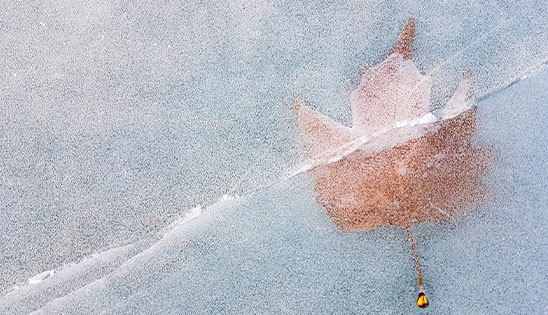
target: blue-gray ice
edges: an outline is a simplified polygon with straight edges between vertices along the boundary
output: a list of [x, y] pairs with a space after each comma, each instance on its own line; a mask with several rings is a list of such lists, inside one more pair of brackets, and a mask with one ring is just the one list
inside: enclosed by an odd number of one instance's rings
[[[279, 2], [257, 1], [168, 1], [161, 5], [145, 1], [4, 2], [0, 14], [0, 275], [0, 314], [51, 313], [234, 313], [311, 314], [326, 313], [539, 314], [548, 312], [548, 228], [548, 105], [548, 47], [547, 6], [541, 1], [477, 1], [449, 3], [404, 1]], [[314, 199], [313, 182], [306, 174], [280, 181], [304, 160], [292, 111], [292, 100], [297, 94], [311, 103], [316, 109], [344, 123], [350, 118], [346, 92], [358, 83], [360, 67], [377, 63], [393, 44], [402, 25], [410, 15], [417, 20], [415, 60], [420, 70], [434, 76], [434, 104], [440, 105], [452, 93], [464, 70], [472, 73], [479, 110], [476, 142], [494, 147], [495, 159], [484, 179], [493, 192], [491, 200], [477, 206], [475, 214], [449, 223], [423, 224], [414, 227], [431, 307], [425, 311], [415, 307], [416, 275], [405, 230], [390, 227], [345, 233], [337, 229]], [[223, 194], [243, 196], [215, 203]], [[525, 74], [529, 75], [515, 84], [507, 85]]]
[[547, 230], [548, 136], [545, 120], [548, 116], [547, 97], [548, 67], [544, 66], [531, 76], [479, 103], [479, 138], [495, 146], [496, 164], [485, 178], [496, 194], [489, 202], [477, 207], [477, 214], [449, 223], [422, 224], [414, 227], [422, 262], [426, 289], [432, 304], [427, 311], [418, 309], [414, 303], [416, 296], [416, 276], [406, 232], [400, 228], [386, 227], [368, 231], [341, 232], [315, 202], [311, 179], [303, 175], [239, 198], [228, 198], [205, 209], [196, 208], [152, 237], [88, 257], [78, 263], [64, 266], [40, 279], [12, 291], [0, 299], [0, 311], [7, 314], [24, 313], [35, 310], [39, 313], [68, 313], [233, 314], [339, 314], [364, 313], [404, 314], [419, 313], [444, 314], [539, 314], [547, 311], [548, 269]]

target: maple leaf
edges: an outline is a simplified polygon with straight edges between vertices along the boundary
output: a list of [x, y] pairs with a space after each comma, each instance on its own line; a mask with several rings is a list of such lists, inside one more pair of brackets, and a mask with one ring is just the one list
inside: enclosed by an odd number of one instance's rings
[[352, 128], [342, 125], [306, 106], [302, 100], [297, 99], [295, 105], [296, 116], [309, 153], [316, 158], [311, 171], [315, 180], [316, 199], [326, 210], [331, 219], [343, 230], [376, 228], [385, 225], [406, 226], [412, 243], [419, 275], [419, 306], [426, 307], [428, 303], [422, 289], [422, 279], [413, 237], [410, 228], [412, 224], [429, 221], [443, 221], [466, 212], [470, 205], [480, 200], [485, 194], [485, 189], [481, 186], [480, 179], [489, 159], [490, 149], [474, 147], [471, 142], [476, 127], [477, 111], [466, 98], [471, 85], [469, 75], [462, 80], [454, 94], [443, 108], [440, 121], [429, 111], [432, 80], [430, 76], [422, 75], [411, 60], [415, 23], [410, 19], [402, 32], [397, 45], [379, 65], [364, 71], [359, 86], [350, 93], [352, 116]]

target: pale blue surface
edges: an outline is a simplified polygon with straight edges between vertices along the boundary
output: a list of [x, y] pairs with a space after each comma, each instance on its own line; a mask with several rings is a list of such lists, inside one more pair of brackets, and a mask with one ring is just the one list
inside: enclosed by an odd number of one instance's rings
[[406, 232], [400, 228], [386, 227], [368, 231], [340, 232], [314, 200], [313, 183], [306, 174], [232, 201], [221, 202], [208, 208], [197, 218], [166, 230], [157, 236], [89, 258], [78, 264], [65, 267], [39, 284], [25, 286], [0, 299], [0, 310], [7, 314], [39, 309], [39, 313], [138, 313], [329, 314], [335, 313], [428, 314], [540, 314], [548, 311], [545, 295], [548, 289], [547, 214], [548, 165], [546, 160], [548, 144], [545, 120], [548, 115], [548, 107], [543, 105], [547, 97], [548, 67], [544, 67], [536, 73], [480, 103], [478, 141], [492, 144], [495, 149], [495, 161], [485, 179], [493, 191], [493, 200], [477, 207], [476, 214], [448, 223], [421, 224], [413, 228], [421, 257], [426, 289], [432, 305], [425, 311], [414, 306], [416, 295], [416, 276]]
[[[475, 97], [482, 97], [536, 68], [536, 74], [480, 102], [478, 141], [495, 146], [496, 160], [485, 180], [496, 192], [494, 201], [481, 206], [476, 215], [448, 224], [423, 225], [415, 228], [433, 308], [450, 314], [463, 308], [474, 313], [514, 313], [508, 295], [515, 293], [523, 302], [523, 313], [547, 312], [541, 293], [547, 291], [546, 196], [547, 186], [547, 68], [538, 69], [548, 58], [548, 7], [543, 1], [476, 1], [464, 2], [366, 1], [271, 3], [266, 1], [192, 2], [168, 1], [162, 5], [139, 1], [80, 1], [4, 2], [0, 17], [0, 238], [0, 313], [23, 313], [43, 306], [56, 307], [129, 311], [138, 305], [143, 312], [159, 310], [240, 311], [341, 311], [403, 313], [413, 310], [416, 278], [404, 231], [389, 228], [345, 234], [336, 230], [313, 198], [310, 179], [304, 176], [283, 182], [279, 181], [304, 159], [292, 111], [293, 96], [299, 95], [320, 111], [345, 123], [350, 119], [346, 91], [358, 84], [360, 67], [377, 63], [393, 44], [407, 17], [417, 18], [415, 60], [420, 70], [434, 76], [434, 107], [439, 107], [454, 89], [464, 70], [472, 72]], [[119, 265], [157, 241], [157, 232], [197, 204], [210, 205], [225, 193], [246, 195], [235, 204], [214, 206], [227, 217], [225, 223], [214, 221], [211, 209], [179, 232], [189, 239], [158, 243], [178, 250], [147, 250], [136, 263]], [[27, 285], [28, 278], [52, 268], [59, 272], [38, 285]], [[107, 287], [76, 290], [98, 278]], [[367, 292], [380, 299], [378, 307], [368, 303]], [[278, 183], [250, 195], [251, 190]], [[67, 299], [52, 300], [75, 290]], [[14, 284], [21, 288], [6, 296]], [[307, 257], [295, 254], [304, 247]], [[90, 255], [115, 248], [96, 257]], [[309, 259], [314, 269], [306, 269]]]

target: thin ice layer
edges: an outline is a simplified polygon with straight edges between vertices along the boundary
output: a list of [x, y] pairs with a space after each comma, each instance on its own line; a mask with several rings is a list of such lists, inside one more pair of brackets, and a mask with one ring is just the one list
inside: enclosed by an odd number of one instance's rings
[[364, 72], [360, 86], [350, 94], [353, 122], [353, 128], [360, 130], [365, 134], [371, 135], [380, 130], [391, 127], [397, 121], [413, 119], [424, 115], [429, 111], [430, 103], [430, 94], [432, 83], [430, 77], [421, 75], [412, 61], [403, 59], [402, 55], [398, 53], [393, 53], [377, 66]]
[[[157, 246], [141, 248], [135, 244], [61, 270], [36, 285], [0, 298], [0, 314], [26, 314], [33, 310], [38, 314], [63, 313], [67, 314], [96, 313], [221, 313], [230, 314], [283, 313], [287, 314], [380, 313], [411, 314], [422, 312], [413, 303], [416, 298], [416, 276], [405, 230], [393, 227], [342, 233], [316, 203], [311, 177], [301, 176], [232, 202], [225, 202], [208, 208], [196, 219], [170, 230]], [[545, 120], [548, 108], [543, 105], [548, 97], [548, 68], [479, 103], [478, 140], [493, 143], [498, 162], [484, 180], [498, 193], [490, 202], [482, 204], [476, 214], [450, 223], [420, 224], [413, 229], [421, 254], [423, 273], [431, 302], [429, 311], [438, 314], [454, 314], [456, 309], [465, 313], [542, 314], [547, 306], [545, 293], [548, 286], [546, 264], [548, 254], [544, 249], [548, 236], [546, 217], [548, 173], [540, 171], [547, 169], [548, 137]], [[135, 251], [144, 253], [132, 263], [123, 264], [135, 255]], [[72, 283], [79, 274], [81, 282], [76, 288]], [[13, 308], [19, 303], [25, 304], [25, 308]]]
[[[0, 132], [0, 231], [0, 289], [4, 288], [109, 246], [139, 238], [168, 224], [175, 217], [198, 203], [208, 204], [229, 191], [247, 191], [282, 178], [292, 166], [302, 163], [302, 155], [296, 154], [298, 133], [291, 106], [292, 95], [302, 95], [323, 113], [352, 125], [345, 91], [357, 83], [359, 66], [376, 64], [390, 50], [404, 22], [413, 15], [421, 35], [414, 53], [419, 68], [432, 76], [439, 104], [444, 105], [465, 70], [472, 71], [476, 98], [511, 81], [548, 58], [547, 7], [538, 1], [475, 1], [463, 2], [358, 0], [324, 3], [249, 1], [167, 1], [160, 4], [144, 1], [5, 1], [0, 14], [1, 23]], [[496, 113], [500, 108], [494, 103], [491, 110]]]
[[484, 148], [476, 148], [471, 145], [471, 139], [475, 129], [477, 109], [473, 108], [453, 118], [433, 123], [430, 130], [418, 138], [410, 140], [403, 144], [385, 149], [375, 154], [368, 154], [359, 149], [336, 162], [320, 165], [313, 170], [318, 202], [325, 207], [332, 220], [343, 229], [367, 229], [387, 225], [405, 226], [426, 221], [443, 221], [465, 212], [475, 202], [480, 201], [486, 190], [479, 183], [489, 157], [489, 150]]

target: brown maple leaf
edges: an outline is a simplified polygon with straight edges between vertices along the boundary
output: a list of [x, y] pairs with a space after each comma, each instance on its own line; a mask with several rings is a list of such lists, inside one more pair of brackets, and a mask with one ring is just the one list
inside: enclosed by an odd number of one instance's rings
[[401, 34], [397, 45], [379, 65], [365, 71], [359, 87], [350, 93], [353, 118], [352, 128], [346, 127], [313, 110], [297, 99], [295, 106], [296, 116], [309, 152], [317, 159], [311, 171], [314, 178], [317, 200], [327, 211], [334, 223], [344, 230], [373, 228], [385, 225], [392, 225], [406, 227], [411, 240], [419, 274], [419, 306], [426, 307], [428, 303], [422, 289], [422, 278], [411, 229], [412, 224], [429, 221], [443, 221], [466, 212], [470, 205], [480, 200], [485, 194], [485, 190], [480, 184], [480, 177], [486, 167], [490, 149], [473, 147], [471, 140], [475, 131], [477, 111], [466, 99], [471, 80], [466, 76], [444, 108], [441, 121], [429, 112], [432, 80], [429, 76], [422, 76], [411, 60], [415, 23], [410, 19]]

